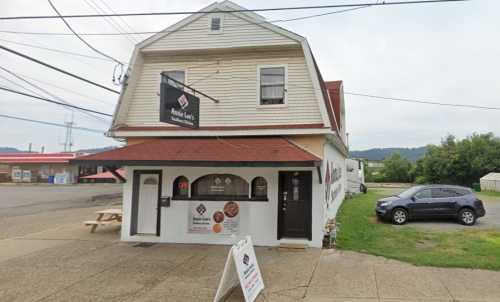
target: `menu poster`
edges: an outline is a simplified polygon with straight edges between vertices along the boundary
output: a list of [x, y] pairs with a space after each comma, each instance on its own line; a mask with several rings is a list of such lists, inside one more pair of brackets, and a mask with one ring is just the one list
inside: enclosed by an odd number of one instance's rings
[[238, 203], [233, 201], [225, 202], [190, 201], [188, 223], [188, 233], [207, 234], [211, 234], [230, 235], [239, 233], [240, 223], [240, 212], [239, 214], [240, 207]]

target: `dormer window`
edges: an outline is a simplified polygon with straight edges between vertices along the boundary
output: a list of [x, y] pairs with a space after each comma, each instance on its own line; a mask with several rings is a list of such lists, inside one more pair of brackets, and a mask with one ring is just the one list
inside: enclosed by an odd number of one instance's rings
[[212, 15], [209, 20], [210, 22], [209, 21], [210, 32], [213, 33], [220, 33], [222, 32], [223, 20], [222, 15]]

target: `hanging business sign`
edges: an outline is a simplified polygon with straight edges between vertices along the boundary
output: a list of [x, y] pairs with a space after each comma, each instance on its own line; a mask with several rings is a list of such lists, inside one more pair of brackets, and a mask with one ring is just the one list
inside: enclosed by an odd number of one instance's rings
[[167, 80], [162, 80], [160, 92], [160, 121], [163, 122], [194, 129], [199, 128], [199, 98], [177, 87], [170, 85]]
[[252, 241], [250, 236], [246, 236], [246, 239], [240, 241], [236, 244], [232, 246], [229, 252], [221, 279], [214, 300], [216, 302], [224, 300], [233, 288], [240, 284], [244, 297], [246, 302], [253, 302], [264, 288], [264, 284], [255, 253]]

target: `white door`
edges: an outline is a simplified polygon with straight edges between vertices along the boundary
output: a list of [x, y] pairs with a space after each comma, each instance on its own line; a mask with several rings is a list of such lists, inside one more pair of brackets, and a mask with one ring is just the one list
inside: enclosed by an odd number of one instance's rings
[[159, 178], [159, 174], [140, 174], [140, 179], [138, 203], [137, 228], [137, 233], [142, 234], [156, 234], [157, 228], [158, 200]]

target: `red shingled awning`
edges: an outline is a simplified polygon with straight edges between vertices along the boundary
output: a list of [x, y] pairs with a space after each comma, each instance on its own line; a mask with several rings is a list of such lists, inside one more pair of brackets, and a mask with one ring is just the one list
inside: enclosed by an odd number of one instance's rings
[[144, 165], [148, 166], [157, 165], [184, 166], [273, 166], [318, 167], [322, 159], [281, 137], [262, 137], [260, 138], [171, 138], [153, 139], [149, 141], [95, 154], [79, 157], [70, 161], [70, 163], [120, 166], [131, 165]]

